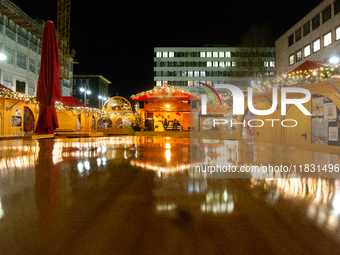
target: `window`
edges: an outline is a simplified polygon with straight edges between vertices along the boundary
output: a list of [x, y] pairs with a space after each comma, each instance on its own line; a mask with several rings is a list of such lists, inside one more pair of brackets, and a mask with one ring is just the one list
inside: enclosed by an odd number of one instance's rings
[[334, 2], [334, 15], [338, 14], [340, 11], [340, 0], [338, 0]]
[[296, 54], [296, 62], [300, 61], [302, 58], [302, 50], [301, 49], [297, 51]]
[[325, 47], [331, 44], [332, 42], [332, 33], [330, 32], [328, 33], [325, 35], [324, 35], [323, 40], [324, 42], [323, 41], [323, 46]]
[[188, 77], [193, 77], [193, 71], [188, 71]]
[[218, 52], [213, 52], [213, 57], [218, 57]]
[[224, 61], [220, 61], [219, 64], [220, 67], [225, 67]]
[[18, 51], [17, 54], [17, 66], [23, 69], [26, 69], [27, 68], [27, 64], [26, 55]]
[[201, 71], [200, 74], [201, 77], [205, 77], [206, 75], [205, 71]]
[[304, 57], [306, 57], [310, 55], [311, 53], [310, 45], [308, 45], [304, 47]]
[[207, 52], [206, 55], [208, 57], [212, 57], [212, 53], [211, 52]]
[[199, 77], [200, 72], [198, 71], [194, 71], [194, 75], [195, 77]]
[[270, 61], [270, 67], [275, 67], [275, 62], [274, 61]]
[[213, 67], [218, 67], [218, 62], [216, 61], [213, 62]]
[[232, 61], [232, 67], [236, 67], [236, 62], [234, 61]]
[[312, 30], [314, 30], [320, 26], [320, 15], [318, 14], [317, 16], [312, 19]]
[[163, 52], [163, 57], [168, 57], [168, 53], [167, 52]]
[[205, 57], [205, 52], [200, 52], [200, 57]]
[[34, 96], [35, 92], [34, 80], [33, 82], [33, 80], [29, 80], [28, 83], [28, 95], [30, 95]]
[[322, 22], [324, 23], [330, 19], [331, 17], [331, 5], [329, 5], [322, 13]]
[[212, 62], [210, 61], [207, 62], [207, 67], [212, 67]]
[[303, 26], [303, 36], [305, 36], [309, 34], [310, 32], [310, 21], [306, 22]]
[[13, 85], [12, 74], [10, 73], [4, 72], [4, 78], [3, 85], [7, 87], [8, 88], [13, 89]]
[[182, 77], [186, 77], [187, 75], [187, 71], [182, 71], [181, 75]]
[[296, 30], [295, 33], [295, 42], [299, 41], [301, 38], [301, 28], [300, 28]]
[[268, 62], [266, 60], [264, 63], [265, 68], [266, 67], [268, 67]]
[[293, 45], [294, 41], [294, 36], [292, 33], [292, 35], [288, 37], [288, 46], [289, 46]]
[[174, 52], [169, 52], [169, 57], [174, 57]]
[[340, 27], [336, 28], [335, 33], [336, 31], [336, 40], [339, 40], [340, 38]]
[[35, 63], [35, 60], [31, 58], [29, 58], [29, 70], [34, 73], [35, 73], [35, 68], [36, 70], [35, 65], [36, 67]]
[[294, 63], [294, 54], [293, 54], [289, 56], [289, 65], [293, 65]]
[[230, 67], [231, 66], [231, 62], [229, 61], [227, 62], [226, 63], [226, 67]]
[[230, 57], [231, 55], [231, 53], [229, 52], [225, 52], [225, 57]]
[[313, 52], [315, 52], [319, 50], [320, 50], [320, 45], [321, 47], [320, 40], [321, 39], [318, 39], [314, 41], [313, 44]]
[[219, 57], [224, 57], [224, 52], [219, 52]]
[[6, 59], [8, 64], [14, 64], [14, 50], [6, 46], [5, 47], [5, 54], [6, 52], [7, 59]]

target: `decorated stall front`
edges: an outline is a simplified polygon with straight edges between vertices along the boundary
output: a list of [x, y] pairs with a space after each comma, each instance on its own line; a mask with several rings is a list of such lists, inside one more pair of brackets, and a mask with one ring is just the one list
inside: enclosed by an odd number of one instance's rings
[[[277, 101], [278, 105], [273, 113], [265, 115], [254, 114], [248, 108], [247, 102], [248, 96], [245, 97], [245, 115], [238, 115], [238, 126], [242, 126], [238, 134], [238, 139], [261, 142], [266, 142], [288, 146], [312, 149], [317, 151], [340, 152], [339, 130], [340, 126], [340, 88], [339, 67], [324, 66], [311, 70], [298, 70], [285, 76], [278, 78], [273, 82], [258, 84], [253, 86], [253, 104], [257, 110], [267, 110], [271, 108], [273, 103], [273, 87], [278, 89]], [[286, 105], [286, 115], [282, 115], [282, 103], [281, 92], [284, 87], [288, 92], [290, 87], [306, 89], [310, 92], [312, 98], [301, 105], [312, 115], [305, 115], [300, 108], [293, 104]], [[287, 93], [287, 99], [303, 99], [306, 95], [303, 93]]]
[[144, 107], [141, 111], [142, 122], [144, 122], [143, 129], [150, 131], [186, 131], [195, 126], [194, 120], [194, 116], [191, 116], [192, 108], [191, 102], [202, 100], [198, 94], [190, 93], [189, 91], [170, 86], [166, 87], [157, 88], [131, 96], [131, 100], [144, 102]]

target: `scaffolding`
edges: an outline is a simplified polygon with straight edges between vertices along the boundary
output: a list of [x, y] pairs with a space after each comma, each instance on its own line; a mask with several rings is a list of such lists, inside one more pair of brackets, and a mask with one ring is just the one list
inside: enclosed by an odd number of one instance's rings
[[58, 0], [57, 5], [57, 22], [58, 44], [59, 51], [60, 73], [60, 79], [69, 79], [69, 69], [70, 61], [69, 63], [70, 56], [69, 54], [70, 50], [70, 10], [71, 0]]

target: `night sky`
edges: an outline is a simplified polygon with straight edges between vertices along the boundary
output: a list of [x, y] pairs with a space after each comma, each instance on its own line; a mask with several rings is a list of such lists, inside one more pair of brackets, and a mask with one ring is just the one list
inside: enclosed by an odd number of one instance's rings
[[[71, 49], [75, 49], [76, 53], [75, 59], [80, 63], [74, 67], [74, 75], [101, 75], [112, 82], [110, 90], [111, 96], [119, 95], [129, 98], [133, 94], [153, 88], [154, 84], [153, 79], [153, 47], [199, 47], [207, 44], [212, 45], [221, 44], [219, 45], [239, 46], [243, 36], [253, 24], [261, 25], [265, 24], [270, 26], [273, 32], [272, 40], [267, 44], [273, 46], [275, 41], [298, 21], [319, 4], [322, 0], [231, 0], [204, 1], [166, 0], [137, 0], [111, 1], [95, 0], [97, 1], [71, 0]], [[57, 22], [57, 0], [13, 0], [14, 3], [31, 17]]]

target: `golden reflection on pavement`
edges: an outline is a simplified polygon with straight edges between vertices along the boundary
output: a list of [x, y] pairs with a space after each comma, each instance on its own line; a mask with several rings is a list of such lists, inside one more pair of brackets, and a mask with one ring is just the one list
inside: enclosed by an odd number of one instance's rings
[[340, 162], [339, 155], [276, 147], [260, 144], [206, 139], [202, 140], [192, 140], [184, 138], [120, 136], [122, 137], [64, 139], [35, 141], [31, 140], [0, 141], [0, 240], [4, 240], [0, 254], [61, 254], [337, 254], [340, 240], [340, 179], [323, 177], [307, 178], [298, 172], [293, 179], [291, 175], [249, 173], [248, 178], [239, 179], [211, 178], [211, 174], [195, 172], [195, 167], [209, 164], [230, 165], [239, 167], [266, 164], [300, 164], [304, 163], [331, 164]]

